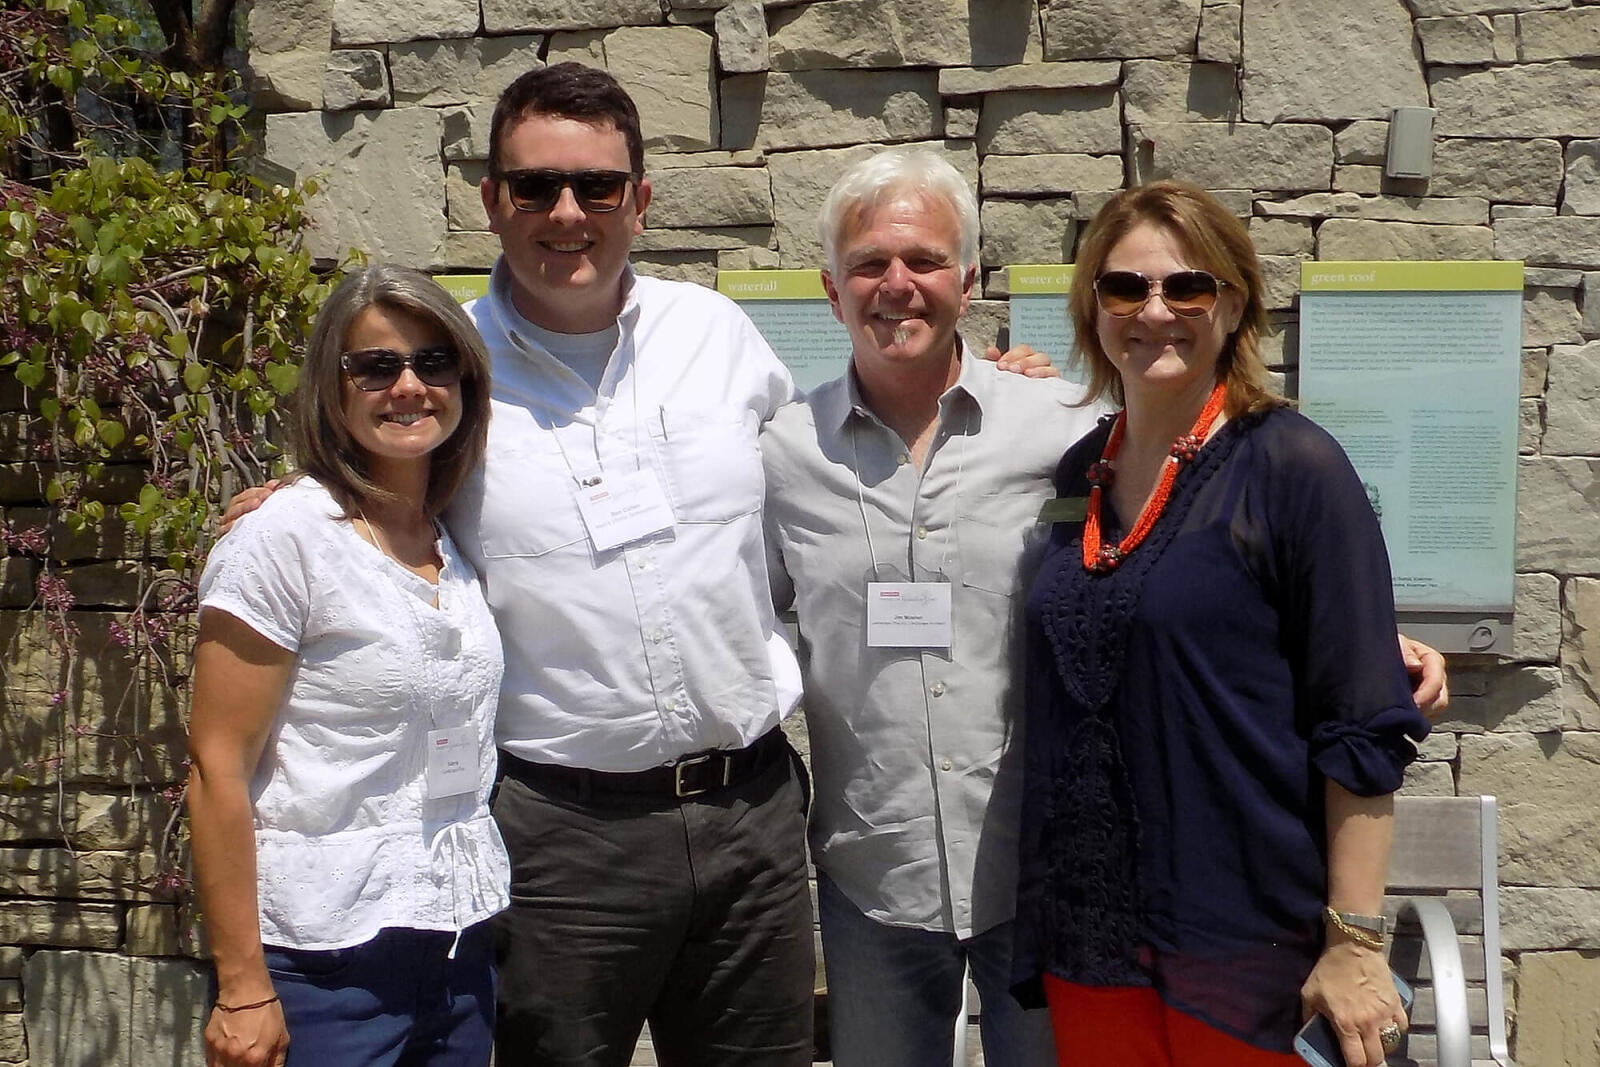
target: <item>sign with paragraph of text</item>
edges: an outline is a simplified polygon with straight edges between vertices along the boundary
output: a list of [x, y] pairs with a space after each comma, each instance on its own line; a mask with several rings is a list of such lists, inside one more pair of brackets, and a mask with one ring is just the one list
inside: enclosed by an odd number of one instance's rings
[[719, 270], [716, 289], [739, 304], [783, 363], [801, 390], [808, 391], [843, 374], [849, 365], [851, 343], [847, 329], [835, 319], [818, 270], [773, 269], [769, 270]]

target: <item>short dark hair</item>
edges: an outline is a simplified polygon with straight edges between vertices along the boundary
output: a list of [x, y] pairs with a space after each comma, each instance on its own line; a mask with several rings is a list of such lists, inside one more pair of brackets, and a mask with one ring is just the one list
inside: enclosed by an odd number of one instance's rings
[[600, 69], [569, 61], [528, 71], [510, 84], [499, 97], [491, 122], [488, 164], [488, 174], [494, 180], [502, 176], [501, 157], [503, 142], [508, 128], [524, 118], [539, 115], [570, 119], [593, 125], [611, 125], [623, 134], [628, 150], [630, 169], [637, 178], [644, 173], [644, 151], [639, 115], [633, 100], [611, 74]]
[[290, 443], [301, 474], [310, 474], [333, 496], [347, 518], [354, 517], [364, 502], [385, 499], [390, 495], [371, 478], [364, 454], [352, 438], [344, 415], [342, 356], [347, 335], [356, 317], [370, 306], [399, 311], [438, 326], [447, 334], [461, 361], [461, 420], [452, 435], [430, 453], [429, 481], [423, 508], [429, 518], [439, 515], [483, 456], [490, 414], [489, 356], [480, 335], [455, 299], [429, 277], [413, 269], [374, 264], [346, 276], [324, 303], [309, 341], [294, 400]]

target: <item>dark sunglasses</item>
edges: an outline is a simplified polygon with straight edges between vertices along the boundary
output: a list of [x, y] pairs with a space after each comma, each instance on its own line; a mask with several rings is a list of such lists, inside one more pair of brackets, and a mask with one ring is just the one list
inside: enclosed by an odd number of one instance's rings
[[1100, 274], [1094, 285], [1098, 306], [1109, 316], [1121, 318], [1134, 316], [1143, 309], [1154, 291], [1171, 312], [1181, 317], [1196, 317], [1204, 315], [1215, 306], [1221, 288], [1228, 284], [1205, 271], [1195, 270], [1177, 271], [1155, 281], [1136, 271], [1115, 270]]
[[580, 207], [586, 212], [601, 213], [611, 212], [620, 207], [635, 176], [624, 171], [594, 169], [574, 171], [546, 169], [511, 170], [502, 175], [513, 208], [526, 212], [543, 212], [551, 210], [559, 199], [563, 189], [570, 187]]
[[400, 378], [405, 369], [409, 367], [423, 384], [434, 387], [446, 387], [458, 383], [462, 376], [462, 367], [458, 352], [452, 346], [441, 345], [420, 348], [406, 355], [382, 347], [344, 352], [340, 357], [340, 365], [353, 384], [362, 391], [379, 391], [391, 388]]

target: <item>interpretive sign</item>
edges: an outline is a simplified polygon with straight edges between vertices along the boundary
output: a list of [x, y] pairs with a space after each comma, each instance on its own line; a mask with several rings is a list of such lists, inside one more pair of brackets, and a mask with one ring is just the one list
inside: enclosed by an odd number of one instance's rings
[[1303, 263], [1300, 332], [1300, 397], [1302, 410], [1337, 438], [1359, 473], [1383, 530], [1393, 573], [1395, 598], [1406, 631], [1447, 651], [1509, 652], [1514, 584], [1515, 506], [1523, 271], [1522, 262], [1309, 262]]
[[1010, 297], [1010, 345], [1024, 344], [1049, 355], [1064, 377], [1082, 384], [1087, 379], [1082, 369], [1071, 365], [1070, 360], [1075, 336], [1068, 313], [1068, 300], [1074, 269], [1073, 264], [1021, 264], [1008, 266]]
[[818, 270], [770, 270], [718, 271], [717, 290], [740, 304], [770, 346], [788, 368], [799, 388], [806, 391], [842, 375], [848, 366], [852, 347], [847, 330], [834, 316], [822, 284]]

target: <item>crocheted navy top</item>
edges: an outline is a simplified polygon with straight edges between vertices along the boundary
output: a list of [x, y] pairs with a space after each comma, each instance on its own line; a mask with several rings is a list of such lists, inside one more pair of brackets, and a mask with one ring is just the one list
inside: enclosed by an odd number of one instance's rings
[[[1167, 1003], [1249, 1043], [1286, 1053], [1299, 1022], [1299, 989], [1320, 951], [1326, 890], [1324, 776], [1367, 797], [1396, 791], [1428, 725], [1413, 703], [1397, 647], [1389, 567], [1378, 523], [1355, 472], [1332, 437], [1292, 410], [1278, 409], [1229, 421], [1178, 477], [1166, 509], [1144, 543], [1110, 574], [1089, 574], [1081, 562], [1082, 521], [1056, 524], [1027, 602], [1026, 772], [1016, 944], [1017, 995], [1028, 1004], [1042, 1003], [1038, 978], [1044, 971], [1081, 984], [1154, 986]], [[1101, 455], [1110, 420], [1067, 451], [1055, 478], [1059, 497], [1087, 497], [1086, 469]], [[1125, 529], [1106, 501], [1101, 516], [1110, 543]]]

